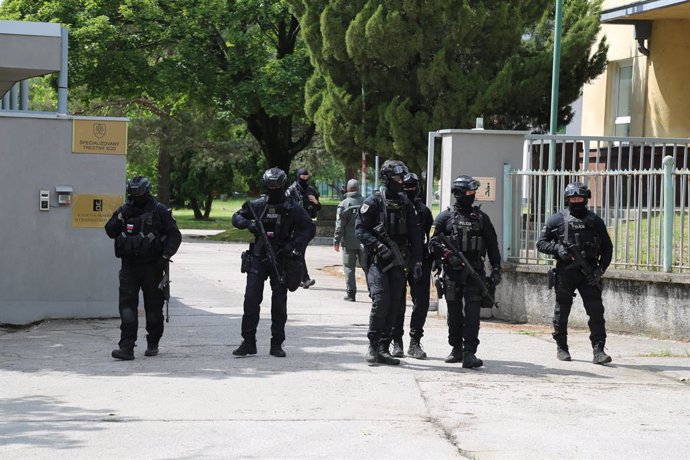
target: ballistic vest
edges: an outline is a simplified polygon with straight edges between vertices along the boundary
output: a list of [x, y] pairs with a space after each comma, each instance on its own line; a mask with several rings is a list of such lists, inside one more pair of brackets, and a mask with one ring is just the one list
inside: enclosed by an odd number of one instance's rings
[[452, 218], [448, 220], [451, 226], [450, 232], [459, 250], [463, 252], [469, 260], [476, 261], [483, 257], [486, 249], [486, 245], [483, 236], [483, 224], [482, 215], [479, 207], [475, 206], [469, 213], [459, 212], [456, 208], [452, 212]]
[[160, 220], [155, 212], [155, 207], [153, 210], [125, 219], [121, 224], [121, 232], [115, 239], [115, 256], [126, 259], [149, 259], [154, 260], [162, 254], [164, 244]]
[[380, 221], [383, 222], [389, 236], [397, 243], [401, 243], [406, 244], [407, 238], [407, 227], [406, 204], [403, 199], [396, 199], [394, 200], [385, 198], [380, 192], [375, 192], [379, 202]]
[[584, 257], [588, 259], [595, 259], [599, 257], [601, 249], [601, 242], [596, 229], [596, 221], [593, 214], [588, 211], [586, 215], [581, 219], [573, 216], [567, 208], [561, 211], [564, 219], [564, 224], [562, 232], [562, 237], [564, 241], [574, 245], [582, 252]]
[[281, 203], [268, 203], [267, 199], [263, 197], [256, 200], [251, 203], [259, 216], [263, 225], [267, 235], [273, 246], [274, 243], [278, 244], [289, 240], [291, 236], [290, 233], [293, 226], [292, 219], [292, 214], [294, 206], [292, 199], [287, 198]]

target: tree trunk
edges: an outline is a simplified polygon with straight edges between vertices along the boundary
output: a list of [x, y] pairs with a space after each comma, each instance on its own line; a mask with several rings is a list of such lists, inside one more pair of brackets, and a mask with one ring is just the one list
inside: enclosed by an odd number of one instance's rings
[[293, 142], [293, 129], [291, 116], [280, 117], [268, 115], [262, 108], [246, 118], [247, 128], [257, 141], [267, 161], [268, 167], [278, 167], [291, 176], [290, 166], [293, 158], [310, 143], [315, 131], [315, 124], [308, 126], [297, 140]]
[[213, 198], [213, 194], [208, 194], [205, 201], [204, 220], [209, 220], [212, 206]]
[[163, 118], [161, 128], [159, 139], [158, 166], [158, 201], [167, 206], [170, 206], [170, 187], [171, 165], [170, 144], [171, 126], [172, 120]]
[[[248, 130], [258, 142], [267, 162], [268, 167], [277, 167], [288, 173], [288, 178], [292, 176], [290, 169], [292, 159], [301, 151], [308, 146], [315, 132], [315, 124], [310, 124], [299, 136], [297, 140], [293, 142], [293, 115], [283, 116], [269, 116], [264, 109], [260, 107], [256, 111], [245, 118]], [[279, 22], [276, 27], [277, 37], [276, 56], [279, 60], [294, 53], [300, 29], [300, 24], [296, 17], [290, 15], [290, 18]]]
[[201, 211], [199, 205], [198, 201], [196, 198], [192, 198], [190, 201], [193, 211], [195, 220], [203, 220], [204, 216]]

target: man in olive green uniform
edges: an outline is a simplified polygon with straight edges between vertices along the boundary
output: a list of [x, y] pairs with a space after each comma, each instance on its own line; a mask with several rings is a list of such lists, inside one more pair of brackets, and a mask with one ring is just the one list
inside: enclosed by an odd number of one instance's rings
[[357, 259], [362, 268], [366, 271], [366, 254], [359, 240], [355, 234], [355, 220], [360, 207], [365, 198], [359, 193], [359, 184], [357, 180], [353, 179], [348, 181], [345, 197], [338, 206], [335, 226], [334, 243], [334, 250], [339, 253], [342, 246], [343, 262], [343, 269], [347, 279], [346, 285], [347, 293], [343, 300], [355, 302], [356, 293], [356, 282], [355, 275]]

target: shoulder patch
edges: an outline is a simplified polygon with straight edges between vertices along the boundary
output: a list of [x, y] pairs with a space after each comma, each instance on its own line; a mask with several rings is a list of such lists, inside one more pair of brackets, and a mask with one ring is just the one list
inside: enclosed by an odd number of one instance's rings
[[365, 203], [361, 205], [360, 209], [360, 213], [364, 214], [365, 213], [366, 213], [369, 208], [369, 204]]

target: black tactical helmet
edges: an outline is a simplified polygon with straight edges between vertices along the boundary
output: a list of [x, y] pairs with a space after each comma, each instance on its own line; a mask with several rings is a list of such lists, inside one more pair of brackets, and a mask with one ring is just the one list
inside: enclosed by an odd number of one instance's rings
[[141, 176], [137, 176], [127, 181], [127, 195], [132, 198], [141, 197], [147, 196], [150, 191], [150, 182], [148, 178]]
[[451, 191], [456, 196], [460, 195], [464, 195], [468, 191], [476, 191], [479, 187], [480, 183], [472, 177], [467, 175], [459, 175], [453, 182]]
[[276, 167], [266, 170], [263, 176], [263, 180], [264, 184], [269, 190], [273, 189], [273, 190], [281, 188], [285, 188], [284, 187], [287, 181], [287, 177], [286, 173], [282, 170]]
[[591, 196], [591, 192], [585, 184], [580, 182], [574, 182], [569, 184], [565, 187], [564, 196], [567, 203], [570, 197], [581, 197], [585, 198], [585, 203]]
[[394, 176], [403, 176], [409, 172], [406, 166], [402, 161], [396, 160], [388, 160], [383, 163], [380, 172], [381, 176], [387, 184]]
[[403, 181], [403, 188], [406, 189], [416, 189], [418, 186], [419, 181], [418, 176], [414, 173], [409, 173], [404, 176]]

